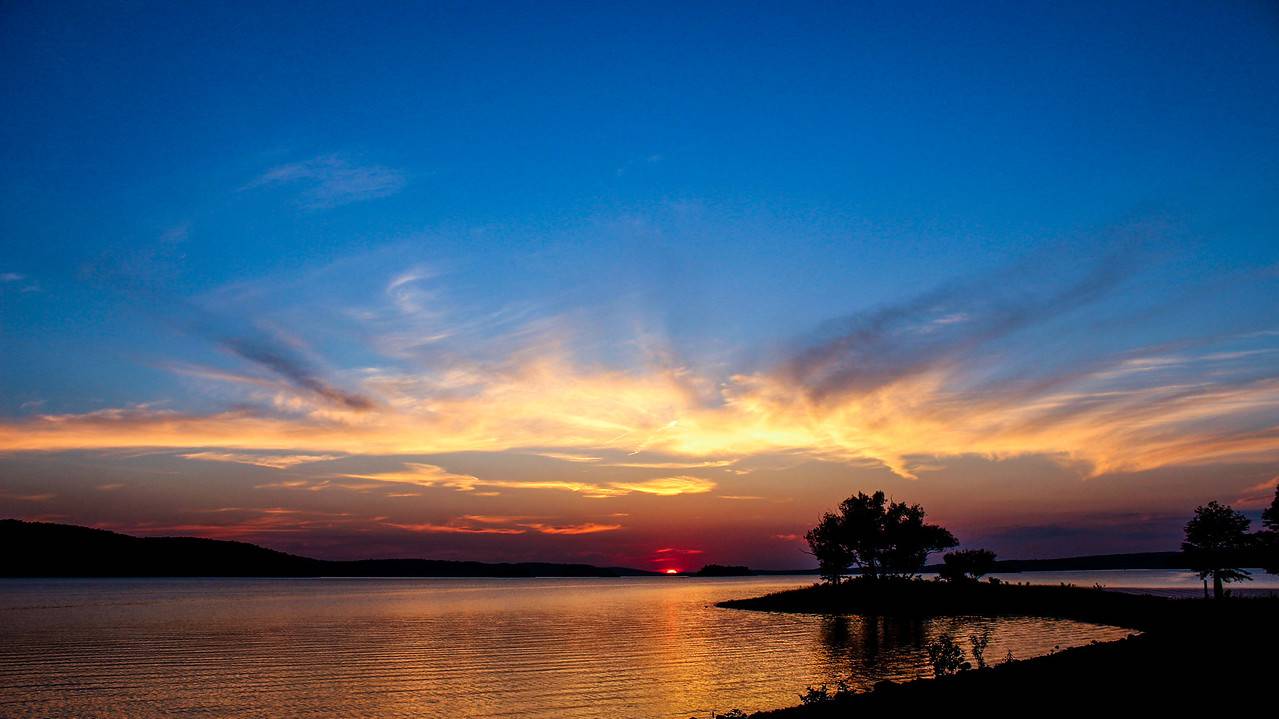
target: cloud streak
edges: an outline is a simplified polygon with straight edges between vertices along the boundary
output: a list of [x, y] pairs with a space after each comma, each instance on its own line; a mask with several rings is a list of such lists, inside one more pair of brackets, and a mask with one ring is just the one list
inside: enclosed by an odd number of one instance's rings
[[[580, 359], [560, 338], [544, 343], [545, 332], [518, 330], [485, 346], [503, 346], [506, 360], [449, 353], [445, 362], [394, 362], [349, 372], [351, 391], [323, 380], [295, 343], [260, 328], [205, 331], [227, 351], [264, 371], [262, 376], [186, 367], [184, 372], [274, 393], [269, 406], [203, 414], [140, 405], [81, 413], [35, 415], [0, 422], [0, 452], [107, 448], [169, 448], [237, 456], [417, 455], [517, 451], [582, 469], [672, 472], [671, 476], [630, 481], [578, 481], [580, 471], [552, 480], [494, 479], [452, 474], [427, 463], [406, 464], [403, 470], [347, 477], [475, 492], [548, 490], [601, 498], [629, 495], [675, 496], [710, 492], [717, 484], [698, 475], [729, 469], [747, 458], [780, 453], [824, 460], [882, 464], [905, 478], [944, 466], [946, 457], [1046, 455], [1091, 475], [1175, 465], [1279, 460], [1279, 334], [1272, 328], [1137, 346], [1077, 342], [1102, 322], [1084, 312], [1131, 280], [1132, 260], [1110, 258], [1077, 267], [1025, 268], [943, 288], [837, 320], [770, 364], [733, 373], [699, 373], [668, 358], [621, 369]], [[430, 273], [401, 269], [376, 285], [379, 294], [411, 287]], [[392, 302], [414, 320], [423, 299], [389, 296]], [[642, 452], [644, 460], [612, 459]]]
[[338, 155], [324, 155], [306, 161], [281, 165], [272, 168], [246, 185], [243, 190], [286, 185], [300, 185], [306, 188], [302, 193], [300, 203], [306, 209], [319, 210], [391, 196], [403, 189], [407, 181], [402, 172], [381, 165], [357, 165]]
[[308, 364], [297, 354], [278, 342], [270, 340], [263, 334], [222, 337], [219, 341], [221, 346], [235, 355], [251, 362], [280, 376], [294, 386], [334, 404], [356, 411], [368, 411], [375, 405], [368, 397], [340, 389], [322, 380]]
[[180, 454], [179, 456], [185, 459], [205, 461], [237, 463], [276, 469], [287, 469], [298, 465], [319, 462], [324, 462], [339, 459], [342, 455], [268, 455], [241, 453], [203, 451]]
[[1039, 281], [1047, 268], [1023, 267], [932, 291], [909, 300], [827, 323], [824, 333], [835, 335], [802, 350], [782, 363], [775, 373], [816, 400], [866, 394], [944, 366], [970, 360], [977, 351], [1030, 326], [1043, 324], [1098, 300], [1128, 276], [1129, 259], [1120, 254], [1076, 271], [1076, 277]]
[[478, 489], [541, 490], [572, 492], [591, 498], [617, 497], [636, 493], [660, 496], [674, 496], [684, 494], [699, 494], [712, 491], [717, 485], [712, 481], [686, 476], [669, 477], [629, 482], [594, 483], [565, 480], [517, 480], [483, 479], [474, 476], [452, 473], [439, 466], [422, 463], [407, 463], [403, 471], [346, 475], [350, 478], [409, 484], [427, 487], [444, 487], [463, 492], [473, 492]]

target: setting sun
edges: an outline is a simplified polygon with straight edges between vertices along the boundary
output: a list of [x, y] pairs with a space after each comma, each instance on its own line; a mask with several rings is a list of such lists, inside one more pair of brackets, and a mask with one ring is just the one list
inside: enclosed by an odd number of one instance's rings
[[678, 574], [678, 570], [674, 569], [667, 569], [666, 571], [665, 569], [665, 574], [669, 575], [673, 575]]

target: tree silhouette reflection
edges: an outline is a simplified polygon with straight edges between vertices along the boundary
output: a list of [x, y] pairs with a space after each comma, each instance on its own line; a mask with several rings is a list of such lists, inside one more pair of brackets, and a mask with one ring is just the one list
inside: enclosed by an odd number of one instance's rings
[[898, 679], [914, 677], [920, 669], [926, 637], [925, 622], [917, 619], [871, 616], [826, 615], [820, 625], [819, 635], [830, 677], [849, 679], [852, 684], [867, 686], [882, 679]]

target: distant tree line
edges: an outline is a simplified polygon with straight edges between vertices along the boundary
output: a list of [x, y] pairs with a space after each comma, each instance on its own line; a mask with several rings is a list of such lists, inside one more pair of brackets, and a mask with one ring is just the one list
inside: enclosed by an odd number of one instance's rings
[[731, 565], [707, 564], [693, 574], [694, 576], [705, 577], [719, 577], [750, 576], [755, 573], [748, 567], [741, 565]]

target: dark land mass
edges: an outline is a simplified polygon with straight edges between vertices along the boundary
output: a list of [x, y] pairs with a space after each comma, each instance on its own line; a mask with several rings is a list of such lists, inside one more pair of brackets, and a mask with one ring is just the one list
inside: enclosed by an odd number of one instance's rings
[[721, 577], [752, 576], [756, 573], [748, 567], [737, 565], [730, 565], [708, 564], [692, 574], [692, 576], [703, 577]]
[[1274, 653], [1279, 646], [1279, 599], [1266, 597], [1221, 600], [1176, 599], [1063, 586], [976, 583], [956, 585], [923, 580], [870, 583], [859, 580], [836, 586], [819, 586], [719, 604], [724, 607], [768, 611], [896, 617], [967, 616], [1029, 616], [1071, 619], [1134, 629], [1134, 635], [1121, 641], [1069, 649], [1042, 657], [905, 683], [880, 682], [872, 691], [843, 694], [828, 701], [756, 714], [760, 718], [793, 719], [930, 714], [968, 709], [995, 714], [1099, 711], [1108, 716], [1119, 712], [1164, 713], [1185, 717], [1193, 711], [1220, 711], [1247, 704], [1250, 694], [1262, 702], [1275, 673]]
[[[991, 573], [1011, 573], [1045, 571], [1085, 571], [1131, 569], [1189, 569], [1191, 564], [1183, 553], [1178, 551], [1097, 555], [1047, 559], [1015, 560], [996, 560]], [[1260, 551], [1239, 551], [1234, 559], [1236, 566], [1254, 567], [1263, 565], [1266, 560]], [[925, 571], [937, 571], [942, 564], [926, 566]]]
[[320, 577], [596, 577], [645, 576], [657, 573], [629, 568], [550, 563], [492, 563], [415, 559], [379, 559], [348, 561], [319, 560], [285, 553], [242, 542], [182, 537], [137, 537], [80, 526], [0, 519], [0, 577]]

